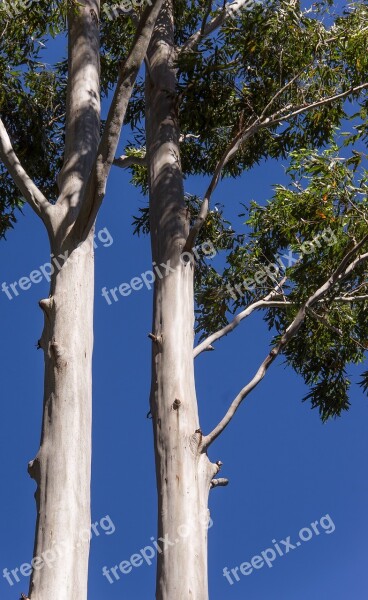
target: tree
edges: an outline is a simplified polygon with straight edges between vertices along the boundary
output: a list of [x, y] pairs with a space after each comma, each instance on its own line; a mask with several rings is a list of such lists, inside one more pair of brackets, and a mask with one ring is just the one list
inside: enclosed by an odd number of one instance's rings
[[[82, 3], [34, 3], [16, 23], [3, 16], [8, 35], [1, 43], [1, 67], [6, 85], [1, 99], [0, 156], [5, 167], [0, 185], [11, 206], [19, 203], [19, 192], [42, 220], [48, 232], [52, 257], [61, 263], [52, 278], [49, 298], [39, 301], [46, 321], [39, 344], [45, 355], [44, 413], [40, 450], [28, 469], [37, 483], [37, 519], [34, 557], [38, 557], [60, 539], [68, 539], [67, 554], [51, 569], [33, 570], [29, 594], [31, 600], [86, 598], [89, 542], [77, 546], [77, 529], [90, 526], [91, 374], [93, 295], [93, 231], [112, 165], [131, 169], [133, 182], [149, 195], [149, 205], [136, 218], [135, 231], [150, 233], [155, 279], [152, 333], [152, 381], [150, 403], [154, 434], [159, 507], [158, 536], [174, 540], [180, 527], [191, 526], [186, 542], [158, 555], [157, 600], [191, 597], [206, 600], [208, 494], [211, 488], [227, 484], [225, 479], [216, 477], [222, 463], [211, 463], [206, 452], [230, 422], [239, 407], [280, 353], [311, 387], [308, 398], [326, 420], [348, 407], [346, 365], [363, 360], [368, 332], [362, 311], [367, 299], [364, 262], [368, 259], [366, 175], [360, 175], [358, 153], [343, 161], [332, 142], [344, 118], [347, 98], [359, 106], [360, 122], [351, 143], [366, 135], [367, 41], [367, 14], [364, 3], [356, 2], [337, 16], [328, 1], [303, 11], [295, 0], [251, 4], [242, 0], [223, 5], [156, 0], [142, 9], [133, 4], [129, 20], [120, 5], [112, 14], [95, 0]], [[275, 338], [258, 371], [233, 400], [222, 420], [208, 433], [201, 432], [195, 386], [194, 358], [235, 327], [254, 310], [262, 310]], [[286, 158], [291, 151], [291, 187], [276, 186], [275, 196], [266, 207], [249, 206], [249, 240], [228, 228], [221, 210], [210, 210], [210, 200], [223, 175], [237, 176], [266, 157]], [[66, 18], [69, 41], [68, 61], [50, 69], [39, 57], [50, 36], [64, 31]], [[222, 274], [194, 261], [196, 244], [206, 242], [226, 255], [227, 264]], [[190, 174], [210, 175], [211, 181], [202, 199], [184, 194], [184, 179]], [[129, 145], [121, 158], [116, 156], [123, 121], [132, 128], [136, 146]], [[273, 267], [280, 250], [292, 249], [293, 262], [284, 272]], [[108, 119], [100, 125], [100, 93], [109, 99]], [[202, 338], [193, 353], [196, 305], [196, 330]]]

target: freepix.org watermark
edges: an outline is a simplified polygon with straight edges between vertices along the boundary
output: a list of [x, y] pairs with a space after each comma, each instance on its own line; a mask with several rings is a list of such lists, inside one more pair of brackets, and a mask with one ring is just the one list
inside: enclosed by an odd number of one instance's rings
[[[130, 13], [133, 9], [143, 7], [147, 5], [152, 5], [152, 0], [121, 0], [118, 4], [109, 6], [106, 4], [102, 7], [101, 12], [105, 15], [108, 20], [113, 20], [123, 13]], [[30, 8], [38, 0], [0, 0], [0, 13], [5, 12], [7, 16], [11, 19], [19, 15]]]
[[[151, 290], [156, 279], [162, 279], [171, 273], [175, 273], [175, 268], [171, 266], [171, 261], [169, 260], [165, 263], [158, 264], [155, 262], [152, 263], [153, 270], [148, 270], [140, 274], [140, 276], [132, 278], [129, 283], [125, 281], [118, 286], [108, 289], [105, 287], [102, 288], [102, 295], [105, 299], [108, 305], [112, 304], [111, 297], [117, 303], [119, 299], [118, 294], [122, 297], [129, 296], [132, 292], [141, 290], [145, 287], [147, 290]], [[217, 253], [211, 241], [206, 241], [192, 249], [192, 252], [183, 252], [180, 256], [180, 262], [185, 265], [198, 259], [201, 255], [208, 259], [212, 259]]]
[[113, 20], [117, 18], [120, 14], [125, 13], [130, 13], [133, 9], [148, 6], [146, 5], [152, 6], [152, 0], [121, 0], [118, 4], [114, 5], [110, 5], [104, 4], [101, 9], [101, 13], [105, 15], [108, 20]]
[[[277, 283], [277, 277], [288, 268], [299, 262], [305, 254], [311, 254], [315, 252], [324, 245], [332, 246], [336, 243], [337, 239], [332, 229], [328, 227], [310, 241], [305, 241], [301, 246], [297, 255], [291, 250], [286, 254], [275, 257], [275, 262], [264, 266], [255, 272], [253, 277], [249, 277], [235, 286], [231, 286], [228, 282], [226, 289], [234, 300], [245, 295], [246, 291], [253, 291], [258, 285], [261, 286], [270, 278], [273, 283]], [[169, 260], [165, 263], [158, 264], [155, 262], [152, 263], [152, 269], [148, 270], [133, 278], [128, 282], [123, 282], [119, 285], [109, 289], [105, 286], [101, 292], [108, 305], [112, 305], [112, 299], [115, 303], [119, 301], [119, 297], [128, 297], [132, 292], [144, 289], [151, 290], [157, 278], [161, 279], [175, 272], [175, 268], [171, 266], [171, 261]], [[192, 252], [185, 252], [181, 254], [180, 261], [182, 264], [193, 263], [202, 256], [206, 259], [213, 259], [217, 253], [216, 249], [211, 241], [206, 241], [201, 244], [193, 248]]]
[[[121, 0], [116, 4], [112, 5], [104, 4], [101, 9], [101, 13], [109, 20], [113, 20], [119, 17], [123, 13], [131, 13], [134, 9], [153, 5], [152, 0]], [[228, 18], [235, 17], [235, 14], [241, 9], [250, 10], [255, 4], [261, 4], [264, 0], [248, 0], [245, 2], [242, 0], [236, 0], [228, 4], [226, 8]]]
[[299, 531], [298, 538], [293, 544], [291, 541], [291, 535], [277, 542], [276, 539], [272, 539], [273, 546], [265, 549], [259, 555], [255, 555], [248, 561], [244, 562], [230, 570], [226, 567], [223, 568], [223, 575], [227, 580], [230, 585], [240, 581], [239, 573], [243, 576], [249, 576], [256, 570], [262, 569], [266, 564], [268, 568], [273, 568], [273, 564], [276, 559], [285, 555], [301, 546], [305, 543], [310, 541], [314, 537], [319, 536], [321, 533], [330, 534], [335, 531], [335, 524], [328, 513], [312, 523], [308, 527], [304, 527]]
[[[20, 291], [26, 291], [30, 289], [33, 284], [37, 284], [45, 280], [50, 283], [51, 277], [56, 271], [60, 271], [64, 262], [68, 259], [69, 252], [67, 250], [65, 253], [57, 256], [51, 255], [51, 262], [48, 262], [42, 265], [37, 269], [32, 271], [27, 277], [22, 277], [18, 280], [12, 283], [2, 282], [1, 287], [1, 291], [6, 294], [7, 298], [10, 300], [20, 295]], [[98, 248], [100, 243], [105, 249], [113, 244], [113, 238], [106, 227], [97, 232], [94, 237], [94, 249]]]
[[[101, 9], [101, 13], [109, 20], [113, 20], [117, 18], [122, 14], [126, 14], [131, 13], [134, 9], [147, 7], [147, 5], [152, 6], [152, 0], [120, 0], [117, 4], [109, 5], [106, 2]], [[11, 20], [30, 8], [38, 0], [0, 0], [0, 16], [3, 11]], [[246, 10], [251, 9], [254, 5], [262, 3], [263, 0], [247, 0], [245, 3], [240, 0], [236, 0], [229, 4], [227, 9], [229, 18], [234, 17], [237, 12], [242, 8]]]
[[287, 254], [275, 256], [275, 262], [264, 266], [255, 272], [253, 276], [245, 279], [240, 283], [232, 287], [229, 282], [226, 287], [231, 297], [235, 300], [245, 295], [246, 291], [253, 291], [257, 286], [262, 286], [268, 278], [275, 283], [280, 273], [285, 273], [285, 269], [293, 266], [300, 262], [303, 256], [315, 253], [322, 245], [333, 246], [337, 241], [336, 235], [330, 227], [324, 230], [310, 241], [306, 241], [300, 246], [299, 253], [294, 253], [291, 249]]
[[[19, 574], [23, 577], [30, 577], [32, 570], [40, 570], [45, 567], [52, 568], [57, 557], [62, 557], [65, 553], [68, 546], [68, 542], [61, 540], [48, 549], [39, 556], [34, 557], [30, 563], [24, 563], [19, 567], [11, 569], [3, 568], [3, 576], [11, 587], [21, 581]], [[77, 547], [91, 539], [93, 536], [98, 537], [103, 533], [106, 535], [112, 535], [116, 529], [114, 524], [110, 516], [106, 515], [98, 521], [92, 523], [90, 529], [81, 530], [78, 534], [78, 538]]]
[[[193, 524], [187, 523], [178, 526], [176, 532], [177, 534], [174, 540], [170, 540], [168, 534], [156, 540], [153, 536], [150, 538], [151, 544], [142, 548], [136, 553], [131, 555], [129, 560], [124, 560], [109, 569], [105, 565], [102, 569], [103, 576], [112, 584], [119, 580], [121, 576], [130, 574], [134, 568], [138, 568], [144, 564], [151, 566], [157, 554], [162, 554], [167, 551], [170, 551], [170, 548], [180, 543], [189, 536], [193, 529]], [[212, 526], [213, 522], [209, 515], [209, 513], [206, 509], [200, 516], [199, 521], [199, 526], [209, 530]]]

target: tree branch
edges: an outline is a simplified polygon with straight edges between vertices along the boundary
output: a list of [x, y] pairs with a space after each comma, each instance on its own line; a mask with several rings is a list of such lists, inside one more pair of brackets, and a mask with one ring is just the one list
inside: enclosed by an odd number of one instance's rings
[[224, 487], [228, 485], [229, 484], [229, 480], [225, 478], [216, 478], [211, 480], [210, 488], [212, 489], [216, 487]]
[[325, 98], [310, 104], [305, 104], [293, 109], [292, 111], [286, 114], [280, 114], [284, 111], [279, 111], [270, 117], [265, 121], [268, 121], [261, 125], [269, 127], [282, 121], [287, 120], [302, 113], [313, 109], [347, 97], [350, 95], [368, 88], [368, 81], [366, 83], [350, 88], [344, 92]]
[[131, 49], [120, 70], [116, 89], [111, 104], [102, 137], [98, 148], [96, 161], [88, 181], [83, 204], [75, 225], [75, 234], [82, 237], [94, 221], [106, 192], [107, 179], [114, 160], [126, 112], [133, 88], [140, 68], [145, 57], [157, 17], [165, 0], [154, 0], [153, 4], [146, 7], [139, 23]]
[[338, 282], [340, 282], [348, 276], [359, 264], [368, 259], [368, 252], [358, 256], [349, 265], [349, 262], [357, 253], [360, 249], [368, 240], [368, 234], [352, 248], [348, 250], [338, 266], [325, 283], [313, 294], [306, 301], [299, 310], [296, 316], [272, 350], [268, 354], [261, 364], [253, 378], [250, 381], [238, 394], [231, 404], [227, 412], [223, 418], [210, 434], [202, 438], [202, 448], [205, 449], [221, 434], [230, 422], [242, 402], [257, 385], [261, 382], [270, 366], [283, 349], [298, 332], [305, 319], [307, 313], [310, 308], [324, 297], [329, 290]]
[[13, 180], [27, 202], [38, 216], [43, 220], [45, 224], [50, 224], [50, 214], [52, 206], [23, 168], [14, 150], [4, 124], [0, 118], [0, 157]]
[[359, 295], [355, 296], [346, 296], [336, 297], [334, 300], [334, 301], [339, 302], [354, 303], [352, 302], [359, 301], [363, 301], [368, 300], [368, 295]]
[[115, 166], [125, 169], [135, 165], [140, 166], [145, 166], [147, 165], [147, 161], [146, 156], [142, 156], [142, 157], [132, 155], [128, 156], [127, 155], [123, 155], [119, 157], [114, 159], [113, 164]]
[[[147, 166], [147, 161], [146, 154], [143, 156], [128, 155], [123, 155], [114, 159], [113, 165], [122, 168], [128, 168], [134, 165], [143, 166]], [[182, 143], [189, 139], [199, 139], [201, 136], [189, 133], [187, 134], [181, 134], [179, 140], [180, 143]]]
[[261, 308], [284, 307], [292, 305], [292, 302], [285, 301], [267, 300], [270, 296], [270, 295], [263, 299], [253, 303], [237, 315], [235, 317], [232, 321], [221, 329], [209, 336], [198, 345], [194, 350], [194, 358], [195, 358], [204, 351], [208, 350], [212, 343], [227, 335], [231, 332], [246, 318], [256, 310]]
[[309, 63], [286, 83], [285, 85], [280, 88], [279, 89], [267, 104], [263, 110], [260, 116], [260, 120], [261, 119], [266, 116], [267, 112], [271, 107], [279, 96], [285, 92], [295, 81], [305, 73], [305, 70], [313, 64], [313, 61]]
[[259, 126], [254, 124], [248, 129], [246, 133], [242, 131], [238, 133], [228, 146], [217, 165], [213, 176], [208, 187], [203, 200], [201, 206], [198, 216], [190, 231], [184, 248], [184, 252], [190, 252], [194, 245], [200, 231], [208, 215], [210, 200], [216, 188], [222, 173], [222, 171], [239, 146], [244, 141], [259, 129]]
[[[195, 358], [203, 352], [205, 351], [214, 350], [212, 344], [234, 330], [241, 322], [243, 320], [252, 314], [257, 309], [277, 307], [281, 308], [293, 305], [294, 303], [286, 300], [282, 301], [274, 300], [270, 300], [271, 294], [279, 296], [279, 294], [275, 291], [270, 294], [261, 300], [254, 302], [241, 312], [237, 314], [231, 322], [216, 332], [215, 332], [209, 336], [194, 348], [193, 358]], [[334, 302], [347, 303], [352, 303], [356, 301], [363, 301], [368, 300], [368, 295], [359, 295], [355, 296], [340, 296], [333, 299]], [[322, 317], [310, 309], [311, 314], [329, 326]], [[322, 303], [326, 300], [322, 299], [318, 303]], [[339, 329], [335, 331], [341, 333]]]
[[[358, 256], [346, 269], [343, 274], [339, 275], [341, 279], [345, 279], [348, 275], [350, 275], [355, 268], [357, 266], [368, 258], [368, 252]], [[365, 236], [365, 241], [367, 241], [368, 236]]]
[[232, 16], [243, 7], [252, 4], [252, 0], [236, 0], [228, 4], [226, 4], [224, 8], [220, 9], [214, 17], [209, 23], [205, 23], [203, 27], [191, 36], [179, 50], [178, 56], [179, 55], [195, 50], [201, 41], [207, 37], [216, 30], [222, 26], [226, 19]]

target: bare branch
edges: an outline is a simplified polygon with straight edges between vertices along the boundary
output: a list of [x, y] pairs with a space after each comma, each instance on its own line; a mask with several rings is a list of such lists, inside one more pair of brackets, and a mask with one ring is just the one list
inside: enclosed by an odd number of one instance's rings
[[213, 488], [222, 486], [223, 487], [227, 486], [229, 484], [229, 480], [225, 478], [219, 478], [215, 479], [212, 479], [211, 481], [210, 488], [213, 489]]
[[352, 248], [348, 250], [338, 266], [332, 274], [320, 288], [308, 298], [306, 302], [302, 305], [294, 319], [273, 349], [268, 354], [249, 383], [241, 390], [231, 404], [226, 414], [217, 426], [213, 429], [211, 433], [203, 437], [202, 444], [203, 449], [206, 449], [224, 430], [230, 422], [242, 402], [257, 385], [261, 382], [270, 366], [283, 349], [289, 342], [296, 335], [304, 321], [307, 313], [311, 307], [322, 299], [333, 287], [336, 283], [340, 282], [348, 276], [359, 264], [368, 259], [368, 252], [358, 256], [350, 263], [349, 262], [357, 253], [360, 249], [368, 240], [368, 234]]
[[47, 224], [50, 222], [50, 213], [52, 206], [23, 168], [14, 150], [4, 124], [0, 118], [0, 157], [12, 178], [25, 199], [39, 217]]
[[138, 166], [145, 166], [147, 165], [147, 161], [146, 156], [141, 156], [143, 157], [138, 156], [130, 155], [131, 156], [123, 155], [119, 157], [114, 159], [113, 164], [115, 166], [125, 169], [135, 165]]
[[337, 297], [333, 300], [335, 301], [340, 302], [352, 303], [356, 301], [364, 301], [368, 300], [368, 295], [358, 295], [356, 296], [345, 296]]
[[[353, 272], [354, 269], [361, 263], [365, 261], [368, 257], [368, 252], [358, 256], [346, 269], [340, 277], [342, 278], [340, 279], [344, 279]], [[364, 237], [364, 241], [367, 241], [368, 235]], [[361, 248], [362, 243], [358, 244]]]
[[305, 70], [313, 64], [313, 60], [307, 65], [305, 65], [301, 71], [300, 71], [293, 77], [283, 86], [279, 89], [267, 104], [263, 110], [260, 116], [260, 120], [261, 119], [266, 116], [267, 112], [272, 105], [273, 105], [277, 98], [281, 95], [300, 77], [305, 73]]
[[243, 320], [251, 314], [257, 309], [277, 307], [283, 308], [292, 305], [292, 302], [285, 301], [267, 300], [270, 295], [263, 299], [255, 302], [238, 314], [235, 317], [231, 322], [221, 329], [209, 336], [194, 349], [194, 358], [195, 358], [204, 351], [208, 350], [211, 346], [211, 344], [234, 330], [241, 322]]
[[220, 28], [224, 22], [242, 8], [248, 5], [252, 4], [251, 0], [236, 0], [228, 4], [227, 4], [221, 9], [217, 11], [217, 13], [209, 23], [205, 23], [196, 33], [191, 36], [179, 50], [179, 55], [182, 54], [187, 53], [196, 49], [201, 41], [207, 37], [216, 30]]
[[[234, 330], [242, 321], [253, 313], [257, 309], [277, 307], [282, 308], [293, 305], [295, 303], [285, 300], [281, 301], [269, 299], [271, 294], [280, 295], [273, 292], [264, 298], [251, 304], [241, 312], [237, 314], [231, 322], [216, 332], [215, 332], [209, 336], [194, 348], [193, 356], [195, 358], [203, 352], [214, 350], [212, 344]], [[347, 303], [352, 303], [358, 301], [364, 301], [368, 300], [368, 295], [358, 295], [354, 296], [340, 296], [333, 299], [334, 302]], [[321, 315], [319, 315], [310, 309], [310, 313], [326, 325], [332, 328]], [[322, 298], [319, 302], [321, 304], [327, 300]], [[336, 328], [336, 333], [341, 333], [341, 331]]]
[[179, 142], [181, 143], [186, 141], [188, 139], [200, 139], [200, 135], [197, 135], [190, 133], [186, 134], [181, 134], [179, 138]]
[[223, 169], [237, 150], [241, 143], [242, 143], [249, 137], [259, 129], [258, 123], [252, 125], [246, 132], [240, 131], [230, 143], [218, 163], [203, 200], [201, 206], [198, 216], [189, 233], [185, 246], [184, 251], [191, 251], [195, 243], [197, 237], [207, 217], [209, 209], [209, 206], [212, 195], [216, 188], [222, 173]]
[[285, 108], [271, 116], [262, 126], [262, 127], [266, 126], [269, 127], [296, 116], [302, 113], [313, 109], [333, 102], [337, 100], [344, 99], [350, 95], [368, 88], [368, 81], [366, 83], [350, 88], [344, 92], [325, 98], [310, 104], [305, 104], [293, 109], [292, 111], [286, 114], [283, 114]]
[[133, 88], [140, 68], [145, 58], [148, 47], [157, 18], [163, 4], [164, 0], [156, 0], [145, 9], [139, 23], [131, 49], [120, 70], [116, 89], [111, 104], [102, 137], [98, 148], [96, 161], [88, 181], [83, 205], [75, 224], [75, 233], [82, 238], [84, 232], [89, 229], [96, 217], [106, 191], [107, 179], [114, 160], [126, 112]]

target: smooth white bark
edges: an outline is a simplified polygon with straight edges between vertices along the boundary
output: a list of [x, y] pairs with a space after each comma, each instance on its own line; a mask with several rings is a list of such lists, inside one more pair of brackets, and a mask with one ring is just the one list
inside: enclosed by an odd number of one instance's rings
[[146, 102], [147, 154], [149, 163], [150, 221], [153, 261], [169, 264], [174, 271], [161, 279], [156, 278], [154, 296], [152, 375], [151, 396], [150, 400], [154, 431], [158, 498], [158, 536], [171, 542], [159, 555], [156, 600], [208, 600], [207, 556], [208, 496], [212, 479], [220, 467], [211, 463], [200, 447], [202, 436], [199, 430], [199, 420], [194, 378], [193, 340], [194, 336], [194, 310], [193, 267], [190, 262], [185, 263], [181, 256], [189, 230], [189, 220], [184, 198], [179, 145], [179, 130], [175, 105], [175, 81], [172, 9], [171, 1], [167, 1], [159, 16], [148, 54], [150, 69], [146, 85]]
[[45, 358], [44, 408], [40, 449], [36, 457], [29, 465], [29, 472], [36, 481], [37, 524], [34, 556], [42, 567], [33, 571], [29, 594], [30, 600], [86, 600], [89, 547], [90, 513], [91, 414], [92, 378], [91, 370], [93, 341], [93, 301], [94, 279], [93, 232], [79, 248], [75, 249], [52, 281], [52, 288], [50, 297], [39, 302], [46, 320], [40, 342]]
[[49, 234], [51, 252], [58, 257], [58, 264], [52, 277], [49, 297], [39, 302], [44, 314], [44, 329], [39, 343], [44, 352], [45, 364], [43, 421], [39, 453], [29, 466], [30, 475], [36, 480], [37, 519], [34, 552], [34, 568], [31, 578], [29, 594], [30, 600], [87, 600], [87, 591], [90, 521], [91, 418], [92, 376], [94, 269], [93, 222], [82, 238], [75, 234], [73, 228], [83, 202], [85, 185], [95, 158], [100, 135], [100, 118], [98, 0], [87, 0], [69, 13], [69, 69], [64, 164], [58, 179], [60, 198], [51, 211], [53, 227]]

